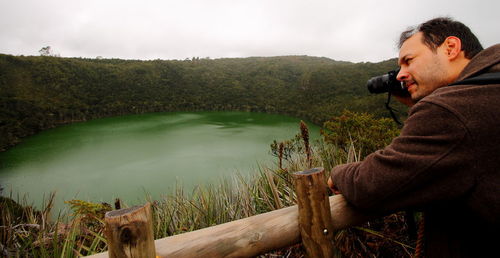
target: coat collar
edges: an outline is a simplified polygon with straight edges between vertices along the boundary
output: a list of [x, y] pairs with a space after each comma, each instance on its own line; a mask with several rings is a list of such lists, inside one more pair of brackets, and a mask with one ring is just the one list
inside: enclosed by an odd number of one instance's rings
[[470, 63], [466, 66], [457, 79], [457, 82], [467, 78], [472, 77], [478, 74], [486, 72], [500, 72], [500, 44], [496, 44], [480, 52], [475, 56], [471, 59]]

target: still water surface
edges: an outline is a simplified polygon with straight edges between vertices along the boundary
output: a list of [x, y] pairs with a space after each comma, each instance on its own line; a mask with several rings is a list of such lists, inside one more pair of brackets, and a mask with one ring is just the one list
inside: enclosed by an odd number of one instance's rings
[[[109, 118], [74, 124], [48, 130], [27, 139], [21, 144], [0, 155], [0, 185], [3, 189], [2, 195], [24, 196], [39, 207], [43, 199], [51, 192], [56, 191], [56, 208], [61, 208], [64, 200], [79, 199], [111, 203], [118, 197], [124, 200], [130, 205], [144, 202], [147, 194], [155, 198], [171, 193], [177, 184], [181, 184], [187, 193], [197, 184], [217, 183], [222, 178], [235, 173], [246, 174], [256, 172], [259, 165], [276, 161], [270, 154], [269, 144], [274, 140], [288, 140], [299, 132], [299, 119], [283, 116], [258, 113], [238, 112], [197, 112], [195, 113], [157, 113]], [[319, 128], [309, 123], [312, 138], [318, 138]]]

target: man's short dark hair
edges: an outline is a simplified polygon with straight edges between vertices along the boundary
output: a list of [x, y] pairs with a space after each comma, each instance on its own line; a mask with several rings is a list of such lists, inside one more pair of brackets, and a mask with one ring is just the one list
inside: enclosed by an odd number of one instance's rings
[[444, 42], [447, 37], [452, 36], [458, 37], [462, 43], [462, 49], [464, 52], [466, 58], [470, 59], [480, 52], [483, 48], [480, 42], [467, 26], [462, 23], [447, 17], [438, 17], [421, 24], [415, 28], [410, 28], [401, 34], [398, 47], [401, 48], [404, 42], [416, 33], [421, 32], [423, 33], [423, 43], [427, 45], [432, 51], [436, 51], [439, 46]]

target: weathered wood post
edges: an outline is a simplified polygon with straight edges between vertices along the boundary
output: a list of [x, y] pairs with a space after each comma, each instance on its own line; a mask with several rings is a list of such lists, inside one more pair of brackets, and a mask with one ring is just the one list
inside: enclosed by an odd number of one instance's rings
[[295, 181], [295, 189], [297, 196], [299, 215], [299, 226], [302, 242], [309, 257], [333, 257], [334, 253], [333, 242], [333, 226], [327, 189], [325, 181], [323, 168], [313, 168], [313, 169], [297, 172], [293, 174]]
[[[206, 228], [184, 233], [155, 240], [157, 256], [162, 257], [208, 257], [212, 258], [221, 257], [253, 257], [274, 250], [287, 247], [300, 242], [299, 215], [298, 205], [289, 207]], [[370, 216], [357, 210], [348, 203], [342, 195], [329, 196], [331, 218], [332, 216], [333, 231], [344, 229], [359, 224], [377, 216]], [[94, 258], [108, 258], [108, 251], [90, 256]]]
[[105, 233], [108, 243], [108, 251], [109, 257], [139, 257], [150, 258], [156, 255], [154, 243], [154, 237], [151, 208], [150, 203], [147, 203], [143, 206], [139, 206], [107, 212], [105, 216]]

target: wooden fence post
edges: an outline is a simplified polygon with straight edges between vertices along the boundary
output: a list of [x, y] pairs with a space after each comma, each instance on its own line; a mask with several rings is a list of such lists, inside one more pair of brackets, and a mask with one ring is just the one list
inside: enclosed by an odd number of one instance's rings
[[302, 242], [309, 257], [333, 257], [334, 253], [333, 242], [333, 226], [327, 190], [323, 168], [313, 168], [313, 169], [297, 172], [293, 174], [297, 196], [299, 215], [299, 225]]
[[109, 257], [141, 257], [148, 258], [155, 257], [154, 234], [153, 229], [151, 208], [150, 203], [147, 203], [143, 206], [136, 206], [129, 208], [107, 212], [105, 216], [105, 233], [108, 243], [108, 253]]
[[[300, 243], [299, 216], [298, 205], [292, 206], [269, 212], [222, 224], [155, 240], [155, 244], [157, 256], [162, 257], [208, 257], [212, 258], [227, 257], [251, 257], [295, 244]], [[332, 216], [333, 231], [344, 229], [359, 224], [377, 216], [371, 216], [360, 212], [349, 204], [342, 195], [329, 196], [331, 218]], [[91, 258], [109, 258], [108, 252], [103, 252], [91, 256]]]

